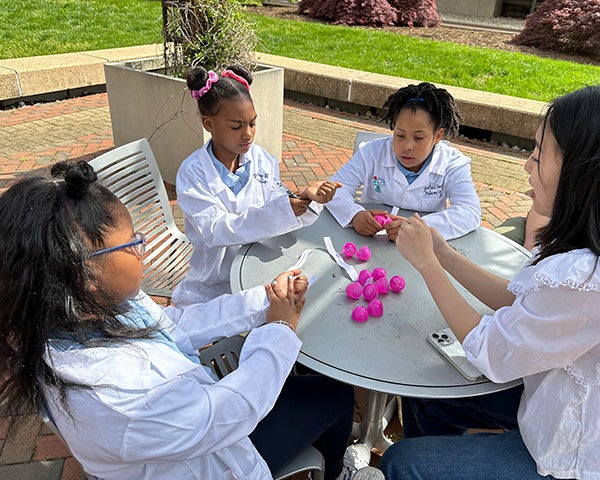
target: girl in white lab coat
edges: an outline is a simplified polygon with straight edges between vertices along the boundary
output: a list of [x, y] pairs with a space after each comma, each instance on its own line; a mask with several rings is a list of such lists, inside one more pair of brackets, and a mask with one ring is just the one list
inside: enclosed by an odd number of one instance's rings
[[200, 149], [190, 155], [179, 168], [176, 180], [177, 198], [184, 215], [185, 232], [194, 247], [190, 263], [190, 271], [173, 293], [173, 302], [180, 306], [209, 300], [221, 294], [231, 292], [229, 280], [231, 265], [241, 245], [266, 239], [295, 230], [316, 220], [322, 204], [328, 202], [340, 185], [335, 182], [321, 182], [293, 194], [280, 180], [278, 161], [260, 146], [253, 144], [257, 117], [249, 91], [252, 78], [249, 72], [240, 67], [231, 66], [219, 75], [198, 66], [188, 73], [187, 82], [192, 96], [197, 100], [204, 128], [211, 134], [211, 139]]
[[371, 141], [364, 145], [329, 179], [344, 184], [333, 200], [326, 206], [342, 227], [351, 226], [361, 235], [373, 235], [384, 228], [390, 240], [394, 241], [404, 218], [391, 215], [394, 220], [383, 227], [373, 216], [386, 212], [378, 210], [367, 210], [353, 200], [357, 190], [362, 187], [361, 203], [380, 203], [420, 212], [434, 212], [424, 217], [427, 224], [438, 229], [446, 239], [458, 237], [472, 231], [481, 224], [481, 212], [480, 203], [471, 176], [470, 159], [443, 140], [444, 136], [453, 137], [458, 133], [460, 115], [453, 98], [448, 92], [429, 83], [424, 82], [417, 85], [409, 85], [400, 89], [389, 97], [384, 105], [386, 111], [383, 119], [393, 132], [392, 136]]
[[[162, 309], [140, 290], [145, 240], [143, 233], [134, 232], [130, 215], [122, 203], [97, 181], [92, 167], [82, 161], [77, 164], [62, 162], [51, 167], [51, 176], [28, 177], [14, 185], [0, 197], [0, 355], [0, 394], [5, 412], [14, 414], [44, 401], [75, 458], [88, 473], [102, 479], [248, 479], [263, 480], [311, 443], [323, 453], [326, 463], [325, 478], [332, 479], [342, 475], [342, 461], [352, 426], [353, 388], [317, 375], [288, 377], [301, 343], [294, 332], [303, 306], [307, 280], [294, 271], [280, 275], [269, 285], [218, 298], [203, 305]], [[238, 369], [218, 381], [199, 362], [197, 349], [209, 342], [250, 330], [241, 352]]]
[[[491, 380], [499, 384], [522, 379], [523, 385], [496, 393], [475, 397], [444, 400], [402, 399], [404, 439], [387, 450], [380, 464], [388, 480], [451, 478], [486, 480], [505, 479], [536, 480], [544, 478], [595, 480], [600, 478], [600, 138], [600, 85], [578, 90], [553, 101], [535, 135], [535, 148], [525, 164], [532, 190], [533, 210], [550, 220], [539, 232], [531, 261], [510, 281], [486, 272], [451, 247], [419, 217], [410, 218], [401, 225], [396, 244], [401, 253], [421, 274], [443, 317], [463, 346], [468, 360]], [[496, 313], [481, 316], [460, 294], [450, 280], [450, 275]], [[499, 429], [504, 433], [465, 434], [468, 428]]]

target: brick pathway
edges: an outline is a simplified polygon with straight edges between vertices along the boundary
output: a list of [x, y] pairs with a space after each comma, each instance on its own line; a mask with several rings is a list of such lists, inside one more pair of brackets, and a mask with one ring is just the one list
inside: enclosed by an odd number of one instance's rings
[[[9, 110], [0, 111], [0, 193], [20, 176], [54, 162], [66, 159], [91, 159], [113, 147], [107, 98], [106, 93]], [[301, 186], [313, 180], [329, 178], [351, 155], [357, 130], [386, 131], [380, 124], [360, 118], [287, 100], [284, 110], [283, 152], [281, 165], [282, 179], [290, 185]], [[23, 480], [78, 480], [82, 478], [81, 468], [70, 456], [63, 444], [43, 425], [35, 414], [22, 414], [19, 428], [9, 435], [9, 427], [13, 419], [2, 415], [0, 409], [0, 479]], [[523, 168], [525, 154], [460, 140], [455, 142], [459, 148], [472, 157], [473, 176], [483, 209], [482, 225], [489, 227], [495, 227], [508, 217], [525, 214], [532, 201], [523, 193], [529, 188]]]

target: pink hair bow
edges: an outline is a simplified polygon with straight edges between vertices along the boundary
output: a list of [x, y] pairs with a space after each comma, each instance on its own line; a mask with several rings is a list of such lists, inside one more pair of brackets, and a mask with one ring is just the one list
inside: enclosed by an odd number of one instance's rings
[[226, 77], [231, 78], [237, 81], [243, 85], [249, 92], [250, 88], [250, 87], [246, 79], [238, 75], [234, 72], [228, 69], [226, 69], [221, 73], [221, 77]]
[[210, 70], [208, 73], [208, 78], [205, 85], [198, 90], [190, 90], [191, 96], [196, 100], [200, 99], [204, 95], [209, 91], [213, 84], [217, 82], [219, 79], [218, 75], [214, 71]]

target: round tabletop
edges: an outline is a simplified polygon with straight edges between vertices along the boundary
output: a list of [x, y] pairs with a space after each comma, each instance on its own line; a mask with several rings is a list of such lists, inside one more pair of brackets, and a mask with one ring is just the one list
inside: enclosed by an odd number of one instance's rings
[[[265, 241], [243, 246], [234, 262], [231, 272], [231, 285], [234, 292], [261, 284], [293, 266], [306, 249], [312, 249], [301, 269], [304, 275], [317, 277], [306, 293], [307, 300], [297, 331], [303, 343], [298, 361], [318, 372], [344, 382], [377, 391], [406, 396], [426, 398], [451, 398], [479, 395], [505, 389], [520, 383], [496, 384], [486, 379], [474, 382], [467, 380], [438, 354], [426, 339], [428, 334], [447, 326], [419, 273], [404, 259], [385, 235], [361, 236], [351, 228], [341, 228], [325, 208], [313, 225]], [[366, 263], [353, 258], [347, 260], [359, 272], [363, 269], [386, 268], [388, 279], [399, 274], [407, 281], [403, 292], [379, 295], [385, 312], [381, 318], [370, 318], [366, 323], [356, 323], [351, 318], [351, 311], [357, 305], [368, 305], [364, 299], [354, 300], [347, 297], [345, 289], [351, 279], [326, 251], [324, 236], [329, 236], [338, 253], [346, 242], [354, 242], [358, 248], [366, 244], [373, 254]], [[453, 247], [484, 268], [509, 280], [521, 269], [530, 256], [529, 251], [494, 231], [481, 227], [471, 233], [449, 242]], [[491, 314], [490, 310], [453, 280], [458, 289], [480, 314]]]

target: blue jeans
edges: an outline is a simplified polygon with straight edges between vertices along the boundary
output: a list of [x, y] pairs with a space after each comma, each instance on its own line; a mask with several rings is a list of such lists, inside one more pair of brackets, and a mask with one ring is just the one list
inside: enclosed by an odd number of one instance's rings
[[[522, 390], [520, 386], [501, 392], [482, 396], [447, 400], [435, 400], [402, 398], [402, 409], [404, 438], [389, 448], [381, 459], [380, 466], [387, 480], [464, 480], [522, 480], [546, 478], [539, 475], [536, 470], [536, 465], [523, 443], [517, 424], [517, 412]], [[468, 428], [503, 429], [509, 430], [501, 434], [482, 433], [474, 434], [464, 434]]]
[[302, 450], [312, 444], [322, 453], [325, 460], [325, 480], [336, 479], [342, 471], [344, 452], [349, 442], [352, 426], [354, 407], [354, 392], [353, 387], [320, 375], [292, 375], [287, 380], [271, 412], [261, 421], [250, 435], [252, 442], [266, 462], [272, 472], [279, 470]]

